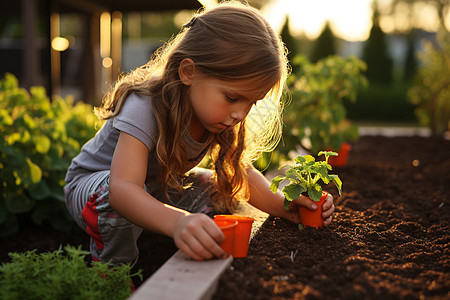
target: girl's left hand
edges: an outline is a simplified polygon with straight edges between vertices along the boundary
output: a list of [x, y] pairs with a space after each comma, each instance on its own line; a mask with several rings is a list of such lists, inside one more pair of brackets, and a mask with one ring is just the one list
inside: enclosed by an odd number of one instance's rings
[[[315, 203], [311, 199], [301, 196], [293, 201], [291, 203], [289, 207], [289, 213], [296, 213], [296, 218], [292, 219], [293, 218], [287, 218], [296, 222], [298, 218], [298, 206], [304, 206], [312, 210], [319, 209]], [[335, 207], [333, 203], [333, 196], [329, 193], [322, 207], [322, 217], [324, 220], [323, 225], [328, 226], [331, 222], [333, 218], [333, 214], [335, 210]]]

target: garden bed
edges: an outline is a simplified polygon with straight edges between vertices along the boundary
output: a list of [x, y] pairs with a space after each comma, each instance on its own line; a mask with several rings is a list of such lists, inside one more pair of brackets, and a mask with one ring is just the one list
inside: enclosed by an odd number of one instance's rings
[[[337, 192], [332, 186], [328, 191], [334, 194], [336, 207], [335, 220], [327, 228], [317, 231], [309, 229], [298, 231], [295, 225], [277, 218], [270, 217], [251, 241], [248, 258], [233, 260], [231, 268], [222, 275], [217, 292], [212, 299], [412, 299], [450, 299], [450, 201], [447, 189], [450, 178], [450, 141], [416, 137], [393, 138], [375, 137], [362, 137], [353, 147], [347, 166], [333, 170], [338, 173], [344, 183], [342, 196], [337, 199]], [[0, 263], [9, 261], [8, 252], [36, 249], [40, 252], [56, 250], [61, 245], [83, 245], [83, 249], [88, 249], [88, 237], [80, 231], [62, 233], [47, 227], [30, 226], [21, 229], [20, 233], [12, 237], [0, 239]], [[135, 267], [144, 270], [144, 279], [149, 277], [157, 269], [177, 250], [171, 239], [145, 232], [138, 242], [141, 249], [140, 257]]]
[[[263, 225], [250, 244], [248, 257], [244, 259], [234, 259], [232, 267], [223, 274], [214, 299], [416, 299], [450, 299], [450, 202], [448, 189], [450, 180], [450, 141], [416, 137], [400, 138], [364, 137], [354, 145], [347, 167], [336, 169], [344, 184], [344, 194], [335, 201], [336, 207], [335, 219], [329, 227], [318, 231], [309, 228], [299, 232], [295, 226], [281, 219], [270, 217]], [[329, 191], [337, 198], [337, 191], [330, 187]]]

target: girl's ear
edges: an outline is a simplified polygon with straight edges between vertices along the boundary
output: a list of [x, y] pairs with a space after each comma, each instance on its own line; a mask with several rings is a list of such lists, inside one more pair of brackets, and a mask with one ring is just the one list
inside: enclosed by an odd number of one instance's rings
[[189, 58], [186, 58], [181, 61], [178, 72], [179, 74], [180, 79], [183, 83], [184, 85], [189, 86], [193, 83], [192, 82], [196, 69], [196, 68], [195, 64], [193, 60]]

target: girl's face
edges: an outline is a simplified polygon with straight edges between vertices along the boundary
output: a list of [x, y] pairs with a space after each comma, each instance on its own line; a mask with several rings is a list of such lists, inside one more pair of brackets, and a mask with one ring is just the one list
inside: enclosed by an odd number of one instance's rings
[[269, 92], [270, 88], [261, 88], [258, 84], [257, 80], [247, 80], [236, 82], [231, 82], [194, 75], [189, 89], [190, 99], [193, 110], [193, 117], [191, 125], [191, 134], [194, 139], [201, 138], [206, 130], [212, 133], [219, 133], [234, 126], [245, 119], [251, 108]]
[[226, 81], [204, 76], [198, 69], [192, 59], [186, 58], [181, 63], [178, 71], [180, 79], [184, 85], [189, 86], [189, 100], [191, 104], [193, 113], [191, 124], [191, 136], [196, 140], [200, 140], [206, 131], [213, 133], [219, 133], [234, 126], [245, 119], [252, 107], [268, 93], [271, 87], [262, 87], [258, 79], [251, 79], [239, 81]]

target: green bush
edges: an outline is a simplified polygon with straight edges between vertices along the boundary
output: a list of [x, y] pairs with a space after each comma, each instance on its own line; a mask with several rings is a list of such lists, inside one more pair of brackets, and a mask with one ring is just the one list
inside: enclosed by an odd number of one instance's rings
[[290, 151], [297, 151], [297, 147], [301, 146], [315, 155], [321, 150], [330, 149], [338, 151], [343, 143], [359, 139], [358, 128], [347, 119], [344, 101], [356, 101], [358, 91], [367, 86], [367, 80], [362, 73], [366, 66], [364, 62], [354, 57], [345, 58], [338, 56], [329, 56], [313, 64], [305, 56], [299, 55], [294, 60], [294, 66], [297, 71], [288, 78], [288, 90], [291, 100], [286, 106], [284, 112], [284, 122], [283, 139], [274, 152], [270, 153], [265, 153], [255, 163], [255, 167], [260, 170], [267, 171], [277, 167], [280, 162], [290, 159]]
[[415, 106], [408, 102], [407, 95], [408, 88], [411, 86], [408, 82], [403, 81], [388, 85], [376, 83], [371, 83], [368, 88], [358, 92], [358, 100], [354, 103], [347, 101], [344, 102], [347, 112], [347, 117], [353, 121], [373, 121], [396, 122], [417, 122], [414, 112]]
[[317, 63], [312, 63], [300, 55], [295, 62], [300, 65], [299, 72], [290, 76], [289, 81], [289, 88], [293, 101], [285, 108], [285, 117], [286, 129], [284, 133], [285, 142], [290, 150], [295, 150], [297, 145], [301, 145], [314, 154], [326, 149], [340, 150], [342, 143], [357, 140], [358, 136], [357, 127], [353, 125], [347, 120], [345, 108], [343, 104], [344, 100], [355, 101], [359, 89], [367, 85], [366, 79], [361, 73], [365, 68], [365, 63], [355, 57], [344, 58], [337, 56], [330, 56], [321, 60]]
[[64, 253], [62, 249], [52, 252], [37, 254], [35, 250], [22, 253], [8, 253], [13, 260], [0, 266], [0, 299], [40, 299], [126, 299], [131, 293], [131, 278], [135, 276], [141, 277], [141, 270], [134, 274], [130, 274], [131, 270], [131, 264], [125, 264], [118, 266], [112, 266], [99, 262], [93, 262], [91, 267], [86, 264], [85, 259], [89, 252], [81, 250], [81, 246], [77, 248], [67, 246]]
[[45, 221], [50, 222], [53, 227], [62, 230], [71, 228], [74, 223], [70, 217], [65, 206], [63, 189], [65, 174], [71, 160], [80, 150], [81, 145], [94, 136], [96, 129], [96, 118], [90, 105], [80, 103], [74, 104], [72, 99], [55, 98], [51, 103], [43, 87], [32, 87], [29, 92], [19, 87], [17, 79], [11, 74], [7, 74], [0, 82], [0, 130], [2, 134], [0, 141], [0, 177], [2, 185], [0, 203], [0, 236], [6, 236], [16, 233], [19, 227], [19, 216], [23, 216], [27, 219], [31, 219], [33, 223], [40, 225]]
[[424, 52], [419, 57], [422, 63], [421, 67], [418, 70], [414, 86], [407, 92], [411, 103], [417, 105], [416, 113], [421, 123], [429, 127], [432, 131], [433, 135], [440, 136], [446, 131], [450, 129], [450, 33], [442, 28], [437, 35], [437, 39], [438, 45], [434, 45], [430, 42], [424, 43]]

